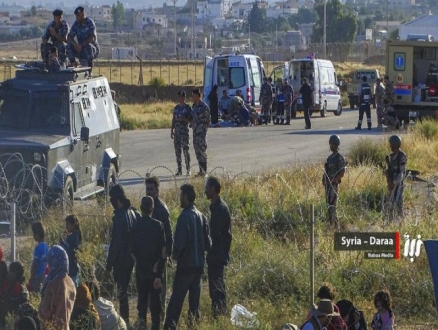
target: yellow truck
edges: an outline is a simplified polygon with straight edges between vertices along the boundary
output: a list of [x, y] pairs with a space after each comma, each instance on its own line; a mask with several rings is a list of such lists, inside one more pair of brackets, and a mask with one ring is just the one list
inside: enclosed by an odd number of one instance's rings
[[380, 77], [378, 69], [359, 69], [354, 71], [353, 75], [352, 82], [347, 85], [347, 89], [350, 107], [350, 109], [354, 109], [355, 106], [359, 107], [358, 92], [359, 88], [363, 82], [361, 77], [366, 76], [367, 78], [367, 83], [371, 86], [372, 90], [372, 99], [371, 103], [375, 109], [376, 107], [375, 95], [376, 83], [376, 79]]
[[438, 118], [438, 42], [425, 40], [411, 41], [387, 40], [386, 74], [393, 85], [394, 91], [394, 101], [392, 105], [400, 121], [406, 121], [427, 116], [430, 117]]

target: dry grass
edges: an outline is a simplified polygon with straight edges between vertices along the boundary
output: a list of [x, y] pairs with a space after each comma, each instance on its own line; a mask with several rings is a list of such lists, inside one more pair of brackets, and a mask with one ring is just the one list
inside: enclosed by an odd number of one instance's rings
[[122, 112], [121, 113], [121, 125], [122, 129], [130, 130], [139, 129], [171, 128], [172, 113], [175, 103], [163, 101], [164, 102], [153, 102], [142, 104], [127, 104], [121, 105]]

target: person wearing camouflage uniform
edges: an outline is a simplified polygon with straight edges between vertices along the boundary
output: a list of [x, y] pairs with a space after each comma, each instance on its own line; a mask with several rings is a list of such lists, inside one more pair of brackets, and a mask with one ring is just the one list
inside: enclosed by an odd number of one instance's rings
[[392, 105], [394, 101], [394, 89], [392, 84], [389, 79], [389, 76], [385, 76], [384, 79], [385, 90], [384, 97], [387, 100], [389, 105]]
[[393, 135], [389, 137], [389, 142], [392, 153], [384, 158], [388, 167], [385, 171], [386, 180], [387, 178], [388, 192], [386, 198], [387, 211], [390, 219], [394, 219], [395, 216], [404, 216], [403, 203], [403, 199], [404, 181], [406, 173], [407, 156], [401, 149], [401, 138], [397, 135]]
[[207, 171], [207, 131], [211, 121], [210, 110], [208, 106], [201, 100], [201, 93], [199, 89], [192, 90], [192, 98], [194, 102], [192, 109], [192, 119], [193, 139], [193, 143], [197, 160], [199, 165], [200, 170], [197, 176], [205, 176]]
[[340, 141], [340, 137], [336, 135], [332, 135], [329, 139], [330, 151], [331, 149], [332, 153], [327, 159], [325, 166], [325, 170], [322, 182], [325, 188], [325, 193], [328, 212], [328, 219], [331, 225], [338, 223], [337, 211], [338, 187], [341, 182], [341, 178], [344, 176], [346, 163], [343, 157], [339, 152]]
[[376, 113], [378, 125], [377, 128], [380, 129], [382, 128], [382, 119], [384, 115], [384, 104], [383, 102], [384, 98], [385, 90], [384, 86], [383, 86], [380, 78], [377, 78], [376, 80], [375, 99], [377, 107], [376, 109]]
[[66, 48], [67, 36], [69, 29], [69, 27], [65, 20], [63, 20], [63, 11], [59, 9], [53, 10], [53, 20], [47, 27], [42, 37], [41, 52], [41, 56], [44, 63], [48, 66], [49, 58], [49, 54], [52, 47], [56, 47], [58, 51], [59, 62], [61, 66], [67, 66], [67, 61]]
[[282, 88], [282, 92], [284, 96], [284, 105], [286, 120], [285, 125], [290, 125], [291, 115], [291, 111], [293, 100], [294, 92], [293, 87], [289, 84], [287, 79], [284, 79], [283, 82]]
[[189, 146], [190, 142], [189, 135], [189, 130], [188, 126], [192, 119], [191, 108], [185, 101], [186, 94], [183, 90], [178, 93], [178, 103], [173, 110], [173, 114], [171, 130], [171, 137], [174, 141], [174, 145], [177, 163], [177, 171], [176, 175], [182, 175], [182, 163], [181, 148], [183, 151], [186, 165], [187, 175], [190, 175], [190, 159]]
[[263, 121], [265, 125], [267, 125], [269, 121], [271, 104], [272, 104], [272, 90], [271, 86], [268, 82], [267, 76], [262, 79], [264, 82], [261, 88], [260, 93], [260, 101], [262, 108]]
[[269, 116], [269, 118], [268, 122], [271, 123], [271, 119], [273, 120], [272, 116], [274, 115], [275, 117], [276, 110], [274, 107], [275, 103], [274, 101], [276, 97], [276, 87], [273, 83], [273, 81], [271, 77], [268, 77], [268, 82], [271, 87], [272, 92], [271, 109]]

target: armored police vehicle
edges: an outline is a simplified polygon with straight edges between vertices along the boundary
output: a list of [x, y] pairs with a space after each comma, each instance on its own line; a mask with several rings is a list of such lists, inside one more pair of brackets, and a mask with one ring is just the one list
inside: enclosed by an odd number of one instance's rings
[[228, 90], [228, 96], [235, 96], [237, 90], [241, 90], [242, 96], [246, 104], [255, 108], [258, 113], [261, 111], [260, 96], [261, 87], [265, 73], [263, 63], [259, 56], [252, 54], [234, 54], [232, 55], [218, 55], [214, 57], [206, 57], [204, 71], [204, 100], [208, 105], [208, 96], [214, 85], [218, 85], [218, 94], [219, 100], [222, 96], [223, 90]]
[[405, 121], [416, 118], [427, 116], [438, 118], [438, 42], [421, 40], [413, 41], [400, 41], [388, 40], [387, 45], [386, 73], [393, 84], [394, 94], [394, 101], [392, 105], [400, 121]]
[[360, 69], [354, 71], [352, 81], [347, 87], [348, 96], [349, 100], [350, 108], [354, 109], [355, 106], [359, 107], [358, 92], [359, 88], [363, 83], [362, 79], [365, 75], [367, 78], [367, 83], [371, 86], [372, 92], [371, 98], [371, 103], [373, 106], [373, 108], [376, 108], [375, 92], [376, 88], [376, 79], [380, 79], [380, 75], [378, 69]]
[[56, 73], [48, 73], [33, 67], [23, 67], [16, 71], [16, 77], [0, 84], [0, 189], [3, 200], [17, 202], [22, 213], [55, 202], [71, 203], [75, 199], [83, 199], [98, 193], [104, 194], [117, 179], [117, 174], [120, 170], [119, 140], [120, 136], [119, 123], [108, 82], [104, 76], [90, 76], [88, 68], [66, 69]]

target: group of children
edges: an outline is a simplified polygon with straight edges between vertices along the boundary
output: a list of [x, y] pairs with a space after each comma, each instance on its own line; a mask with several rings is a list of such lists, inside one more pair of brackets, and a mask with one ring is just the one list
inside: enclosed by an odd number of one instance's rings
[[[304, 330], [367, 330], [369, 326], [366, 321], [363, 312], [356, 307], [351, 301], [344, 299], [334, 303], [335, 295], [333, 287], [329, 283], [325, 283], [318, 291], [317, 296], [320, 299], [317, 305], [309, 311], [306, 321], [299, 327], [289, 323], [284, 326], [282, 330], [295, 330], [299, 329]], [[374, 305], [377, 310], [370, 324], [372, 330], [394, 330], [394, 314], [392, 310], [392, 301], [391, 296], [388, 290], [384, 289], [377, 292], [374, 297]]]
[[[45, 240], [45, 230], [41, 222], [34, 222], [31, 227], [34, 239], [37, 243], [35, 247], [30, 272], [30, 278], [28, 282], [25, 281], [23, 264], [17, 261], [13, 262], [8, 266], [0, 257], [0, 329], [13, 322], [15, 329], [19, 330], [23, 329], [27, 330], [40, 329], [43, 324], [50, 324], [56, 328], [63, 329], [126, 329], [124, 322], [117, 314], [112, 303], [100, 296], [99, 283], [94, 279], [88, 282], [79, 283], [79, 266], [77, 260], [77, 253], [81, 246], [82, 238], [78, 216], [72, 214], [65, 217], [66, 230], [58, 245], [54, 245], [50, 249]], [[29, 302], [29, 291], [41, 295], [41, 302], [37, 309]], [[65, 284], [67, 280], [67, 288]]]

